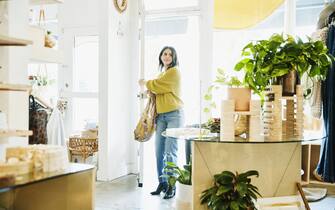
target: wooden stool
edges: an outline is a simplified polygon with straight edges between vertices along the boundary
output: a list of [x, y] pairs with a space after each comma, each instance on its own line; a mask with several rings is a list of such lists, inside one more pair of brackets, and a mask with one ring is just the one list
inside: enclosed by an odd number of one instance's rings
[[80, 155], [84, 163], [89, 156], [93, 156], [95, 152], [98, 152], [98, 139], [96, 138], [81, 136], [71, 136], [73, 137], [69, 137], [69, 146], [68, 144], [70, 155], [70, 162], [72, 162], [72, 159], [73, 155]]

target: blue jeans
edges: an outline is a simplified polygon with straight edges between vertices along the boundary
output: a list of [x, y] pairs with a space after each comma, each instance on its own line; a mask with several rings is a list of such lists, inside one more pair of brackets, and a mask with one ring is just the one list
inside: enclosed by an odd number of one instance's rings
[[157, 172], [159, 183], [167, 182], [166, 178], [161, 177], [164, 173], [164, 168], [167, 162], [172, 162], [177, 164], [177, 158], [178, 146], [177, 139], [162, 136], [161, 133], [168, 128], [177, 128], [182, 127], [183, 123], [183, 110], [176, 110], [170, 112], [158, 114], [156, 121], [156, 133], [155, 144], [156, 160]]

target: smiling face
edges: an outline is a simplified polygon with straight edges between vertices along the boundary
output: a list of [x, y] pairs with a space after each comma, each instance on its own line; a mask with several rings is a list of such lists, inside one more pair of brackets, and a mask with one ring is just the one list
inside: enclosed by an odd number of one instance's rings
[[165, 68], [167, 68], [172, 62], [172, 51], [169, 49], [165, 49], [162, 54], [160, 58]]

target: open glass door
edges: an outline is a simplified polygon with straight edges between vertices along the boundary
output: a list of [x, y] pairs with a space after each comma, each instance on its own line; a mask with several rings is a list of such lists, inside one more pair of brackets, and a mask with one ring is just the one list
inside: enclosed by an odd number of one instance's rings
[[[170, 7], [160, 11], [158, 16], [156, 11], [145, 11], [145, 15], [142, 16], [141, 31], [141, 70], [140, 77], [146, 80], [155, 78], [158, 74], [158, 57], [159, 53], [164, 46], [172, 46], [176, 49], [179, 61], [179, 67], [182, 78], [182, 97], [184, 102], [185, 124], [192, 124], [198, 122], [199, 114], [199, 54], [199, 12], [197, 7], [181, 7], [176, 9], [177, 12], [172, 14]], [[139, 151], [139, 187], [144, 182], [154, 188], [157, 183], [156, 166], [154, 146], [155, 142], [154, 138], [144, 144], [140, 142]], [[184, 142], [180, 142], [179, 146], [178, 163], [183, 165], [185, 161]], [[145, 100], [141, 98], [141, 107], [143, 108]], [[144, 3], [150, 4], [151, 0], [145, 0]], [[197, 0], [192, 1], [197, 5]], [[179, 12], [184, 9], [184, 12]]]

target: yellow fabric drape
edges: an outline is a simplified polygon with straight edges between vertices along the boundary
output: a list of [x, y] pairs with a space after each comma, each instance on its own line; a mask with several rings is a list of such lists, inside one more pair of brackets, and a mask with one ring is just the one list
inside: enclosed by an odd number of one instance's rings
[[241, 29], [250, 27], [255, 25], [273, 13], [273, 11], [281, 5], [285, 0], [215, 0], [214, 5], [214, 28], [223, 29]]

